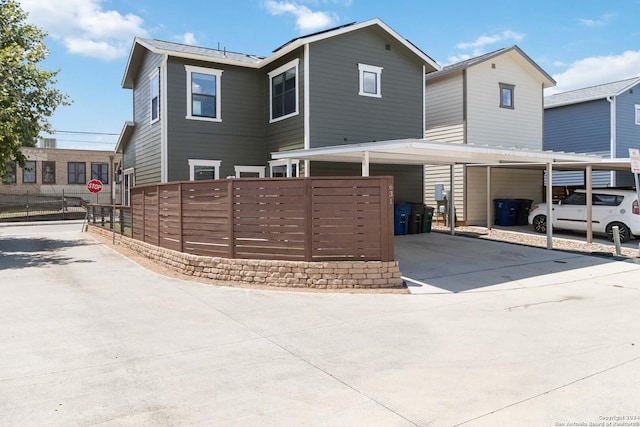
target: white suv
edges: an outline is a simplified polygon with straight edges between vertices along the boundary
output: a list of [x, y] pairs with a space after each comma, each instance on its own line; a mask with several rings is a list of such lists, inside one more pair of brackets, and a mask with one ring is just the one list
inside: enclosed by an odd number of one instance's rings
[[[628, 190], [598, 189], [592, 191], [592, 229], [594, 233], [606, 234], [613, 240], [612, 226], [618, 225], [620, 233], [620, 240], [623, 242], [635, 236], [640, 237], [640, 214], [636, 192]], [[578, 190], [553, 206], [553, 228], [569, 230], [586, 231], [587, 226], [586, 203], [586, 190]], [[538, 233], [546, 233], [547, 225], [547, 208], [546, 203], [532, 205], [529, 215], [528, 221]]]

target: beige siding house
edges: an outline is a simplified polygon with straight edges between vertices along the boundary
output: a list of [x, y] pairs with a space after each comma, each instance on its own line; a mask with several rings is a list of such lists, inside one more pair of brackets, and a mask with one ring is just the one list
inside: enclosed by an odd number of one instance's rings
[[[425, 139], [434, 141], [481, 146], [503, 147], [538, 150], [542, 150], [543, 120], [543, 89], [555, 85], [555, 81], [517, 46], [512, 46], [455, 64], [426, 75]], [[470, 225], [485, 225], [487, 220], [486, 207], [487, 178], [486, 169], [454, 165], [456, 212], [458, 222]], [[507, 169], [492, 169], [492, 198], [520, 198], [540, 200], [542, 193], [542, 172]], [[448, 192], [450, 168], [446, 166], [425, 165], [425, 203], [432, 206], [438, 206], [435, 196], [435, 184], [443, 184]]]

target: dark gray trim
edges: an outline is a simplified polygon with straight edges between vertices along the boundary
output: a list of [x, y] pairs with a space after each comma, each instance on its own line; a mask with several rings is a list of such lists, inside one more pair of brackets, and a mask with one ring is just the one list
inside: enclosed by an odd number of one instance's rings
[[[500, 108], [509, 109], [515, 109], [515, 85], [504, 83], [499, 83], [499, 104]], [[503, 90], [509, 90], [511, 94], [510, 97], [510, 106], [503, 103]]]

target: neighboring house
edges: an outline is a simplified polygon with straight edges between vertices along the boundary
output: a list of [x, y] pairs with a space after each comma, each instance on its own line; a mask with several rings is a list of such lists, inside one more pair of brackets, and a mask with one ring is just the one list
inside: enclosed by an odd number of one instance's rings
[[[110, 151], [25, 147], [20, 150], [28, 159], [24, 169], [13, 163], [8, 164], [9, 171], [5, 176], [0, 185], [0, 193], [27, 194], [62, 195], [66, 194], [84, 198], [88, 201], [106, 203], [110, 202], [111, 188], [114, 178], [115, 165], [120, 161], [120, 156]], [[102, 180], [103, 188], [99, 196], [91, 195], [87, 189], [86, 183], [92, 179]], [[112, 168], [109, 166], [110, 156], [114, 156]]]
[[[172, 181], [240, 177], [326, 175], [361, 175], [360, 165], [295, 161], [272, 161], [270, 153], [291, 150], [405, 138], [422, 138], [424, 134], [424, 75], [440, 68], [432, 59], [377, 18], [366, 22], [350, 24], [295, 39], [276, 49], [270, 57], [263, 57], [147, 39], [135, 38], [121, 86], [133, 90], [133, 121], [125, 124], [115, 150], [123, 154], [124, 203], [128, 204], [127, 189], [134, 185]], [[423, 195], [423, 168], [416, 166], [399, 167], [372, 165], [372, 175], [394, 175], [397, 197], [421, 202]]]
[[[544, 98], [545, 109], [544, 118], [544, 150], [592, 153], [608, 158], [629, 158], [628, 148], [640, 148], [640, 76], [630, 79], [551, 95]], [[630, 187], [634, 185], [634, 179], [631, 172], [617, 171], [606, 172], [602, 171], [594, 171], [592, 177], [594, 187]], [[553, 175], [553, 185], [584, 185], [584, 174], [577, 172], [558, 172]]]
[[[426, 76], [426, 106], [425, 139], [459, 144], [541, 150], [543, 135], [543, 89], [555, 86], [555, 81], [517, 46], [512, 46], [447, 66]], [[458, 221], [468, 224], [486, 224], [487, 173], [485, 168], [469, 167], [458, 165], [454, 166], [456, 211]], [[541, 171], [493, 168], [491, 180], [492, 190], [491, 198], [523, 198], [539, 201], [543, 196], [543, 176]], [[443, 184], [448, 191], [450, 170], [448, 166], [429, 166], [425, 167], [425, 204], [437, 206], [435, 184]]]

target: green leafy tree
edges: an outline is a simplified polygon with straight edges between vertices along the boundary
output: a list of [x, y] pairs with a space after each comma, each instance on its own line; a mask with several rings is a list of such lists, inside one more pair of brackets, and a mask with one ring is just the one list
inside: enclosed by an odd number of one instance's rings
[[8, 163], [14, 161], [20, 166], [24, 166], [26, 159], [19, 149], [24, 145], [34, 145], [39, 132], [51, 130], [48, 119], [59, 105], [68, 105], [67, 96], [54, 88], [58, 71], [40, 70], [37, 65], [47, 57], [48, 51], [43, 41], [46, 34], [37, 27], [24, 23], [28, 15], [21, 8], [18, 2], [13, 0], [0, 0], [0, 177], [5, 175]]

